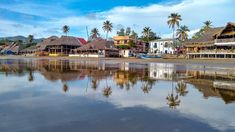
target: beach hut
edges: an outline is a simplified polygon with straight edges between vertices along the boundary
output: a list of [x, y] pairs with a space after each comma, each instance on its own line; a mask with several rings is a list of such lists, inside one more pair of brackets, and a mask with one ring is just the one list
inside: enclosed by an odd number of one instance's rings
[[107, 41], [102, 39], [98, 39], [96, 40], [91, 42], [87, 44], [82, 46], [79, 48], [72, 50], [71, 54], [68, 56], [72, 57], [76, 57], [74, 56], [81, 57], [117, 57], [119, 56], [119, 52], [117, 48], [115, 47], [113, 42], [111, 41]]
[[80, 47], [86, 44], [86, 40], [82, 38], [80, 38], [69, 36], [63, 36], [59, 38], [55, 36], [53, 36], [49, 38], [44, 40], [42, 43], [40, 43], [37, 45], [39, 48], [38, 52], [46, 52], [50, 55], [48, 56], [58, 56], [69, 55], [69, 54], [72, 50]]

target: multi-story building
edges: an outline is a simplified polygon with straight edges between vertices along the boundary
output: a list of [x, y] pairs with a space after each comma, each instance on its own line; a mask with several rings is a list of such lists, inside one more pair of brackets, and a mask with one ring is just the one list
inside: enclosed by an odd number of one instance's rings
[[173, 44], [173, 40], [171, 39], [159, 39], [151, 41], [150, 40], [149, 49], [149, 53], [154, 54], [172, 54], [174, 53]]
[[229, 22], [225, 27], [221, 27], [211, 28], [207, 29], [202, 36], [196, 39], [192, 39], [187, 41], [185, 41], [184, 45], [186, 48], [187, 53], [186, 53], [188, 58], [235, 58], [235, 23], [233, 23]]

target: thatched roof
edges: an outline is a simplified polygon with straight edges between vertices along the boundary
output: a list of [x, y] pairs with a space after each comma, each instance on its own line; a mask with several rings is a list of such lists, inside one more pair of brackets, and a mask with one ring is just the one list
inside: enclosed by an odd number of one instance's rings
[[196, 39], [192, 39], [188, 40], [185, 41], [184, 44], [186, 47], [195, 47], [193, 46], [202, 47], [213, 46], [214, 44], [214, 40], [215, 38], [213, 37], [224, 29], [224, 27], [218, 27], [216, 28], [210, 28], [206, 30], [204, 34], [200, 37]]
[[37, 50], [37, 46], [35, 45], [33, 46], [31, 46], [20, 51], [21, 52], [23, 53], [28, 52], [35, 52]]
[[81, 51], [92, 50], [118, 50], [114, 45], [113, 41], [108, 41], [101, 39], [97, 40], [96, 40], [89, 43], [77, 49], [75, 49], [75, 51], [77, 50]]
[[81, 46], [85, 44], [86, 44], [86, 42], [83, 38], [79, 38], [70, 36], [63, 36], [59, 38], [55, 36], [51, 36], [53, 37], [49, 37], [49, 38], [44, 40], [42, 43], [38, 44], [41, 47], [39, 48], [43, 50], [48, 46], [57, 46], [61, 45], [74, 46]]
[[14, 53], [18, 53], [20, 48], [20, 46], [13, 42], [13, 43], [3, 48], [1, 52], [10, 51]]
[[[229, 22], [228, 22], [226, 26], [219, 32], [213, 37], [217, 37], [223, 34], [225, 30], [231, 27], [235, 28], [235, 23]], [[233, 35], [235, 31], [232, 31], [228, 33], [233, 33], [230, 35]], [[228, 35], [230, 34], [225, 34]]]
[[42, 42], [37, 44], [37, 48], [38, 47], [43, 50], [45, 49], [47, 45], [51, 43], [51, 42], [56, 40], [59, 39], [57, 36], [52, 36], [48, 38], [43, 40]]

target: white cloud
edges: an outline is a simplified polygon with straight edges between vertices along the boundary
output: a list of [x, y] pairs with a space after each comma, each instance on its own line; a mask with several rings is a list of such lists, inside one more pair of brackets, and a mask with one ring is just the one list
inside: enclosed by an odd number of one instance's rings
[[[87, 16], [77, 16], [73, 14], [67, 17], [61, 18], [55, 18], [51, 20], [47, 21], [43, 21], [39, 22], [39, 27], [35, 28], [33, 26], [17, 22], [13, 22], [16, 24], [21, 24], [25, 26], [23, 27], [13, 28], [9, 23], [3, 22], [5, 20], [0, 20], [1, 25], [4, 24], [0, 28], [0, 32], [5, 36], [23, 34], [36, 34], [36, 37], [46, 37], [51, 35], [59, 35], [61, 34], [60, 30], [62, 26], [66, 24], [71, 27], [71, 35], [81, 36], [86, 37], [86, 32], [85, 28], [87, 25], [90, 29], [97, 26], [101, 33], [104, 34], [102, 29], [102, 25], [103, 21], [108, 19], [113, 23], [115, 27], [120, 24], [124, 25], [125, 27], [130, 26], [139, 33], [141, 33], [142, 28], [146, 26], [151, 26], [152, 30], [163, 37], [171, 37], [171, 30], [166, 23], [168, 15], [173, 12], [177, 12], [182, 15], [183, 21], [180, 23], [183, 25], [187, 25], [191, 29], [190, 36], [201, 27], [203, 22], [207, 20], [211, 20], [214, 26], [224, 26], [227, 22], [231, 21], [235, 21], [233, 14], [235, 14], [234, 8], [235, 4], [234, 0], [218, 0], [214, 1], [210, 0], [185, 0], [180, 3], [172, 5], [167, 5], [155, 4], [143, 7], [134, 7], [136, 6], [129, 7], [125, 6], [121, 7], [115, 7], [111, 10], [100, 12], [94, 13], [92, 18]], [[39, 14], [35, 13], [38, 10], [34, 10], [32, 14], [40, 15], [42, 16], [44, 12], [47, 16], [51, 10], [46, 8], [42, 8], [46, 10]], [[46, 31], [49, 29], [58, 29], [52, 34]], [[115, 28], [110, 36], [116, 34]], [[25, 10], [21, 11], [25, 13]]]

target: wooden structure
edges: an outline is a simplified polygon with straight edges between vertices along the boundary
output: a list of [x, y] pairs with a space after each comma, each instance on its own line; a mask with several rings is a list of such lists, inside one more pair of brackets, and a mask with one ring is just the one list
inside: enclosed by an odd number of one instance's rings
[[38, 44], [39, 48], [39, 52], [42, 51], [48, 52], [49, 54], [49, 56], [58, 56], [69, 55], [70, 52], [74, 49], [81, 47], [81, 46], [86, 44], [86, 41], [84, 39], [75, 37], [67, 36], [63, 36], [60, 38], [53, 36], [43, 41], [42, 43]]
[[186, 47], [187, 57], [190, 58], [235, 58], [235, 23], [233, 23], [229, 22], [225, 27], [214, 28], [210, 28], [205, 31], [203, 35], [199, 38], [186, 41], [185, 40], [184, 46]]
[[79, 48], [72, 50], [71, 54], [68, 56], [75, 57], [118, 57], [119, 53], [118, 49], [115, 47], [112, 41], [107, 41], [102, 39], [98, 39], [96, 40], [91, 42], [83, 46], [82, 46]]

